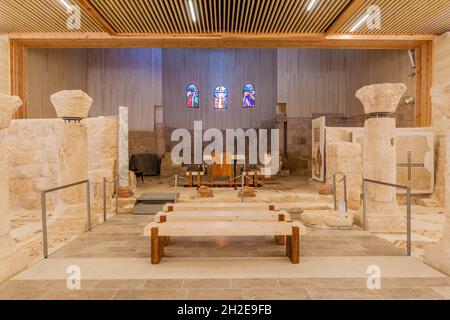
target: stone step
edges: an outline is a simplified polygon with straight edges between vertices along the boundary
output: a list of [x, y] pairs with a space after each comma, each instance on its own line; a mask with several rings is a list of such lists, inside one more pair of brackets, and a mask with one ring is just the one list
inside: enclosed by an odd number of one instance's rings
[[136, 200], [136, 204], [159, 204], [174, 203], [179, 197], [179, 193], [175, 194], [176, 193], [144, 193], [144, 194], [137, 198]]

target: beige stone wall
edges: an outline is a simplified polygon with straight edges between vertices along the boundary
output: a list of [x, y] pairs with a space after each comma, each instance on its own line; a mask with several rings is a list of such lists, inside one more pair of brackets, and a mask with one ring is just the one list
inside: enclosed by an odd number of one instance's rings
[[[10, 178], [10, 190], [11, 208], [16, 209], [40, 209], [41, 204], [40, 191], [45, 189], [59, 185], [59, 176], [60, 172], [59, 161], [62, 150], [61, 134], [63, 130], [64, 122], [58, 119], [30, 119], [28, 120], [13, 120], [9, 129], [8, 145]], [[117, 136], [118, 126], [116, 117], [88, 118], [82, 122], [87, 127], [88, 144], [88, 163], [89, 177], [91, 181], [92, 213], [98, 215], [102, 210], [102, 183], [104, 177], [113, 182], [116, 170], [118, 153], [117, 146]], [[56, 193], [47, 194], [47, 204], [49, 211], [55, 207]], [[108, 199], [112, 198], [113, 188], [112, 183], [107, 190]], [[112, 205], [112, 199], [107, 202], [110, 210]], [[97, 222], [95, 216], [92, 222]]]
[[361, 196], [362, 166], [362, 152], [360, 143], [340, 142], [332, 142], [327, 143], [326, 150], [327, 155], [326, 160], [327, 171], [326, 172], [326, 180], [328, 184], [333, 185], [333, 175], [336, 174], [336, 195], [338, 201], [344, 200], [344, 187], [342, 177], [342, 175], [345, 175], [347, 180], [347, 189], [348, 209], [357, 210], [360, 208]]
[[[9, 135], [8, 151], [9, 155], [10, 189], [10, 197], [12, 209], [39, 209], [41, 205], [40, 190], [56, 186], [58, 174], [58, 157], [60, 138], [58, 133], [62, 131], [63, 121], [56, 119], [50, 119], [46, 120], [13, 120], [8, 131]], [[55, 194], [50, 194], [47, 198], [47, 204], [49, 209], [53, 209], [55, 205]]]
[[8, 43], [8, 39], [6, 35], [0, 35], [0, 93], [9, 94], [9, 62]]
[[89, 179], [91, 183], [91, 200], [92, 220], [94, 224], [98, 223], [102, 221], [103, 213], [103, 177], [108, 180], [106, 192], [107, 204], [107, 212], [114, 212], [114, 202], [113, 196], [114, 192], [114, 186], [113, 182], [118, 170], [118, 117], [99, 117], [97, 118], [91, 118], [83, 120], [83, 124], [87, 126], [88, 144], [88, 165]]

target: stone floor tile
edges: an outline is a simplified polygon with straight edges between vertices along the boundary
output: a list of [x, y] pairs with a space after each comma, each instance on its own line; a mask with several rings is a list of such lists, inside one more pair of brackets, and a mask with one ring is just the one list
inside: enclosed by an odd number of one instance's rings
[[280, 287], [279, 283], [277, 279], [231, 279], [231, 288], [236, 289], [240, 289], [244, 288], [248, 289], [250, 288], [254, 289], [259, 288], [257, 289], [264, 288], [268, 288], [272, 289]]
[[188, 300], [243, 300], [243, 293], [242, 289], [189, 289], [187, 297]]
[[388, 288], [386, 289], [376, 290], [377, 294], [383, 299], [404, 300], [437, 300], [444, 299], [444, 297], [435, 291], [431, 288]]
[[49, 290], [39, 299], [46, 300], [111, 300], [115, 294], [117, 290]]
[[149, 290], [150, 289], [177, 289], [182, 288], [183, 280], [173, 279], [151, 279], [153, 280], [149, 280], [145, 281], [145, 283], [143, 287], [143, 289]]
[[244, 299], [249, 300], [310, 300], [311, 297], [307, 290], [303, 288], [299, 288], [295, 289], [243, 289]]
[[450, 286], [446, 287], [433, 287], [432, 289], [439, 294], [445, 298], [445, 299], [450, 300]]
[[440, 278], [408, 278], [407, 281], [412, 285], [415, 287], [433, 287], [446, 286], [450, 286], [450, 277], [442, 277]]
[[185, 279], [182, 286], [183, 288], [196, 289], [202, 289], [206, 288], [211, 289], [230, 289], [231, 287], [231, 281], [228, 279]]
[[0, 290], [0, 300], [37, 300], [41, 298], [47, 291], [43, 290], [17, 289], [9, 289], [3, 290], [4, 289]]
[[103, 280], [98, 283], [95, 288], [96, 289], [109, 290], [113, 290], [124, 289], [133, 290], [142, 289], [145, 283], [145, 280], [136, 280], [130, 279], [132, 280]]
[[[344, 288], [360, 288], [367, 289], [367, 278], [340, 278], [336, 279], [340, 285]], [[381, 278], [381, 288], [406, 288], [413, 286], [408, 282], [406, 278]]]
[[280, 287], [286, 289], [309, 288], [321, 288], [319, 287], [325, 288], [340, 287], [340, 286], [336, 279], [330, 278], [299, 278], [295, 279], [279, 279]]
[[[65, 280], [49, 280], [39, 289], [44, 290], [67, 290], [67, 281]], [[81, 280], [81, 290], [90, 290], [95, 289], [95, 288], [101, 280]]]
[[363, 289], [355, 288], [308, 288], [308, 292], [309, 292], [313, 300], [375, 300], [380, 298], [374, 290]]
[[16, 289], [35, 290], [39, 289], [44, 285], [45, 285], [47, 281], [45, 280], [9, 280], [0, 285], [0, 290], [11, 289]]
[[157, 290], [118, 290], [114, 296], [112, 300], [185, 300], [187, 295], [187, 289], [159, 289]]

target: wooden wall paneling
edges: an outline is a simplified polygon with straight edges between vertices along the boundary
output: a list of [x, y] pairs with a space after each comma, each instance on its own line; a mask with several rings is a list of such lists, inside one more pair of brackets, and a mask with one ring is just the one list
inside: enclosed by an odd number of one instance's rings
[[50, 100], [50, 96], [55, 93], [62, 90], [82, 90], [90, 95], [87, 84], [87, 49], [29, 49], [28, 78], [28, 97], [29, 101], [28, 118], [52, 118], [56, 117], [56, 113]]
[[[204, 128], [259, 128], [265, 120], [275, 119], [275, 110], [277, 90], [277, 49], [256, 50], [258, 49], [163, 49], [163, 102], [166, 126], [192, 129], [195, 120], [203, 120]], [[216, 86], [223, 84], [229, 89], [229, 110], [214, 110], [214, 90]], [[185, 89], [191, 82], [199, 87], [200, 99], [200, 109], [187, 109], [185, 105]], [[242, 109], [242, 86], [250, 81], [256, 88], [256, 108]]]
[[28, 85], [27, 76], [27, 63], [28, 49], [24, 46], [14, 41], [9, 40], [9, 64], [10, 94], [12, 95], [19, 96], [22, 100], [23, 104], [18, 110], [14, 116], [14, 118], [18, 119], [22, 119], [27, 117], [28, 104], [27, 83]]
[[11, 93], [10, 92], [9, 88], [10, 86], [9, 75], [9, 52], [8, 39], [7, 35], [0, 35], [0, 93], [7, 94]]
[[430, 126], [432, 121], [432, 108], [430, 91], [431, 89], [433, 77], [433, 43], [429, 41], [416, 48], [416, 83], [417, 81], [416, 90], [416, 126], [425, 127]]
[[278, 102], [287, 104], [287, 113], [289, 117], [311, 117], [312, 113], [340, 113], [351, 116], [363, 113], [363, 107], [354, 96], [356, 91], [363, 86], [375, 83], [388, 82], [404, 82], [408, 87], [408, 95], [415, 96], [415, 81], [409, 75], [412, 71], [406, 50], [357, 50], [335, 49], [278, 49]]
[[129, 128], [133, 131], [154, 131], [154, 106], [162, 105], [162, 54], [161, 49], [88, 49], [88, 92], [95, 99], [91, 112], [91, 116], [116, 115], [119, 106], [125, 106], [129, 108]]

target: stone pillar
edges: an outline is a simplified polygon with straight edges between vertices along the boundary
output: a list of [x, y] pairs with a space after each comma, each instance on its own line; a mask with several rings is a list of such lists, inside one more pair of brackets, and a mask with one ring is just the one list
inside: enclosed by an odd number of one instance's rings
[[[446, 223], [443, 232], [443, 236], [437, 244], [432, 244], [425, 248], [424, 255], [424, 262], [429, 265], [450, 276], [450, 130], [445, 130], [446, 127], [450, 127], [450, 119], [440, 119], [437, 129], [439, 135], [443, 137], [442, 141], [445, 141], [445, 145], [443, 149], [444, 161], [443, 179], [444, 181], [444, 195], [446, 219]], [[450, 114], [450, 84], [446, 84], [438, 87], [433, 87], [432, 92], [433, 114], [435, 108], [440, 108], [439, 112]]]
[[[65, 122], [62, 127], [59, 139], [58, 180], [58, 186], [74, 183], [88, 179], [88, 160], [87, 137], [87, 129], [84, 124], [71, 122]], [[57, 232], [72, 233], [76, 234], [85, 229], [87, 222], [86, 185], [81, 185], [59, 191], [54, 216], [49, 219], [48, 226]], [[82, 119], [87, 117], [90, 108], [92, 104], [92, 98], [80, 90], [69, 91], [65, 90], [52, 95], [51, 100], [54, 106], [58, 116], [64, 119]]]
[[21, 98], [0, 94], [0, 172], [1, 176], [0, 183], [0, 283], [22, 270], [26, 266], [27, 260], [26, 254], [17, 249], [17, 245], [12, 238], [10, 234], [11, 227], [10, 222], [9, 189], [8, 159], [7, 130], [12, 116], [22, 104]]
[[156, 146], [156, 152], [159, 158], [162, 159], [166, 151], [165, 142], [165, 126], [163, 120], [163, 107], [161, 106], [155, 106], [154, 109], [155, 126]]
[[134, 195], [130, 188], [129, 177], [129, 142], [128, 138], [129, 134], [128, 125], [128, 108], [121, 106], [119, 109], [119, 198], [128, 198]]
[[[338, 201], [344, 200], [344, 185], [342, 180], [342, 175], [345, 175], [347, 180], [347, 191], [348, 209], [353, 210], [359, 210], [361, 201], [362, 166], [361, 146], [359, 143], [343, 142], [329, 142], [326, 147], [326, 161], [327, 175], [326, 180], [329, 185], [333, 185], [333, 175], [336, 174], [336, 197]], [[359, 221], [358, 217], [354, 217]]]
[[[364, 133], [363, 156], [364, 161], [363, 166], [363, 177], [369, 179], [396, 184], [396, 149], [395, 145], [396, 135], [396, 123], [394, 118], [390, 118], [389, 115], [395, 112], [401, 98], [408, 88], [403, 84], [388, 84], [377, 84], [364, 87], [357, 91], [356, 96], [361, 102], [365, 109], [365, 113], [374, 116], [365, 122]], [[373, 184], [368, 184], [367, 193], [367, 207], [366, 226], [367, 230], [374, 232], [404, 233], [406, 230], [406, 220], [403, 213], [398, 210], [396, 198], [396, 188]]]

